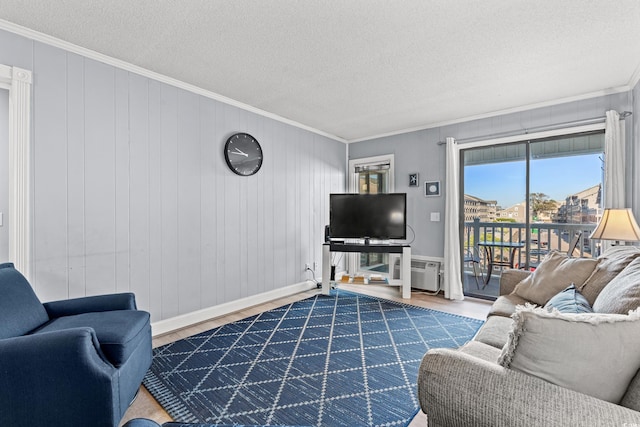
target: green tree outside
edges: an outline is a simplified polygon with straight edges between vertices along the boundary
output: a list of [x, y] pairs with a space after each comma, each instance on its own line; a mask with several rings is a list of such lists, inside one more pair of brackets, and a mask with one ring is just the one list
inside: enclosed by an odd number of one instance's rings
[[552, 212], [556, 210], [557, 204], [555, 200], [548, 198], [550, 197], [543, 193], [530, 193], [530, 207], [535, 221], [541, 212]]

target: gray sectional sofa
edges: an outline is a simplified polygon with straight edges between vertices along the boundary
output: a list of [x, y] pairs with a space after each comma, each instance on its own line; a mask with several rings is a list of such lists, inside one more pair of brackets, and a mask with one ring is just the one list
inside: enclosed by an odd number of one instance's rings
[[614, 246], [596, 259], [569, 258], [561, 253], [550, 253], [533, 273], [520, 270], [508, 270], [503, 272], [500, 284], [500, 296], [493, 305], [485, 323], [472, 340], [459, 349], [431, 349], [424, 357], [419, 370], [418, 391], [421, 408], [427, 414], [429, 426], [473, 427], [486, 426], [640, 426], [640, 310], [636, 310], [640, 305], [640, 248], [632, 246]]

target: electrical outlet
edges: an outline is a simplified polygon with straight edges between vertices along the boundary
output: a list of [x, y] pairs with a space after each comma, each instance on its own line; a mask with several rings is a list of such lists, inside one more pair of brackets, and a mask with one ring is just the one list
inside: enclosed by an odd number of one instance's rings
[[318, 264], [315, 260], [313, 263], [313, 267], [314, 271], [318, 269]]
[[310, 269], [310, 265], [309, 263], [305, 263], [305, 271], [309, 270]]

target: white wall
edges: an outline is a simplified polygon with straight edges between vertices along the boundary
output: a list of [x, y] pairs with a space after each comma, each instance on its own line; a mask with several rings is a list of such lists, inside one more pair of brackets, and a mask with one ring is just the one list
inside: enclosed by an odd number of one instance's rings
[[[48, 300], [123, 291], [135, 291], [139, 307], [151, 311], [153, 322], [302, 282], [310, 277], [304, 270], [304, 263], [320, 262], [324, 228], [328, 220], [328, 193], [344, 191], [346, 145], [283, 123], [11, 33], [0, 31], [0, 63], [33, 70], [33, 285], [41, 299]], [[261, 170], [254, 177], [239, 177], [228, 170], [223, 157], [224, 142], [234, 132], [249, 132], [262, 143], [265, 159]]]

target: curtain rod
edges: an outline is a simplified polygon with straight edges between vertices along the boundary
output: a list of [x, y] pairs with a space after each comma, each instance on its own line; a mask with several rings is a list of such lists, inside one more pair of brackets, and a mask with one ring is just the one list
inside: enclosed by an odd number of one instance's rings
[[[607, 117], [595, 117], [597, 118], [586, 119], [574, 121], [570, 121], [556, 124], [526, 128], [520, 130], [508, 131], [482, 136], [467, 138], [456, 140], [458, 142], [472, 142], [478, 140], [486, 140], [486, 139], [502, 137], [517, 135], [521, 132], [524, 136], [532, 132], [538, 132], [557, 129], [559, 128], [583, 125], [587, 125], [597, 123], [604, 121]], [[624, 111], [619, 114], [621, 120], [623, 120], [633, 114], [629, 111]], [[445, 145], [446, 141], [438, 141], [436, 145]]]

